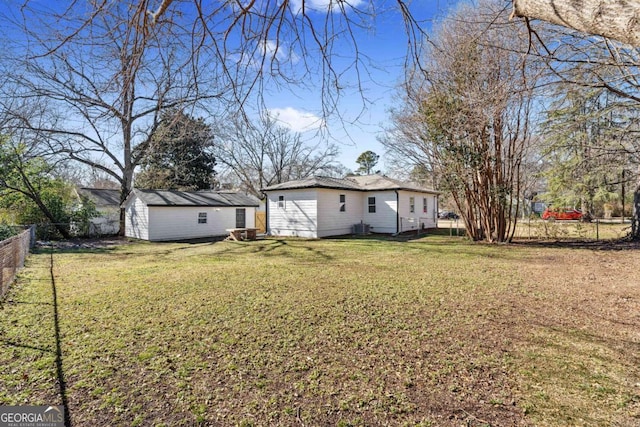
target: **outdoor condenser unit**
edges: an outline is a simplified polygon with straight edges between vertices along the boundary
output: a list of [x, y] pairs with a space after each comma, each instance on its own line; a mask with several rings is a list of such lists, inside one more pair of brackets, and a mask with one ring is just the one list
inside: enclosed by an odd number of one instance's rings
[[362, 222], [361, 223], [355, 224], [353, 225], [354, 234], [369, 234], [370, 232], [370, 225]]

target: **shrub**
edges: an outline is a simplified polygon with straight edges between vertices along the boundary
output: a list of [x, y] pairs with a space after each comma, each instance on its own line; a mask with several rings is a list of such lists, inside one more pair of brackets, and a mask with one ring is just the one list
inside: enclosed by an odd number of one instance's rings
[[0, 241], [7, 239], [17, 234], [15, 231], [14, 227], [4, 224], [0, 224]]

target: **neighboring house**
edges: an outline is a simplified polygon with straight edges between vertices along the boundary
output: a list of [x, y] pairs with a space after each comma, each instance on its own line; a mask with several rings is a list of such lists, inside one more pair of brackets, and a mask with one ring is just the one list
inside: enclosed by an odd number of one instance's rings
[[90, 219], [88, 234], [92, 236], [99, 235], [111, 235], [119, 233], [120, 203], [120, 190], [114, 189], [79, 188], [76, 191], [81, 202], [88, 200], [94, 204], [99, 216]]
[[360, 224], [359, 231], [394, 234], [412, 230], [437, 227], [438, 192], [411, 183], [407, 183], [379, 175], [368, 175], [343, 178], [315, 177], [273, 185], [262, 190], [267, 196], [267, 231], [270, 235], [315, 238], [355, 233], [355, 225]]
[[229, 235], [228, 229], [235, 228], [253, 228], [255, 224], [255, 211], [260, 202], [256, 198], [235, 192], [147, 190], [133, 189], [123, 204], [125, 211], [125, 236], [152, 241], [165, 241]]

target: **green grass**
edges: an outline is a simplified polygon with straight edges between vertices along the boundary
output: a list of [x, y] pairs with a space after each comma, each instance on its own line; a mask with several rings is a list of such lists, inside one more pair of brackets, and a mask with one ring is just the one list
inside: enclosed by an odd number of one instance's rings
[[530, 221], [525, 219], [520, 221], [516, 230], [515, 239], [580, 239], [595, 240], [620, 239], [629, 234], [631, 225], [628, 222], [623, 224], [618, 221], [612, 221], [594, 220], [590, 222], [570, 221], [550, 221], [536, 220]]
[[[371, 238], [319, 240], [267, 240], [247, 243], [177, 244], [135, 243], [98, 250], [61, 250], [34, 254], [0, 310], [0, 404], [60, 404], [58, 381], [62, 373], [73, 425], [235, 425], [244, 426], [341, 425], [455, 426], [464, 425], [632, 425], [640, 423], [640, 317], [640, 279], [635, 267], [640, 260], [639, 252], [486, 245], [431, 235], [411, 242]], [[51, 258], [56, 288], [62, 370], [58, 373], [51, 277]]]

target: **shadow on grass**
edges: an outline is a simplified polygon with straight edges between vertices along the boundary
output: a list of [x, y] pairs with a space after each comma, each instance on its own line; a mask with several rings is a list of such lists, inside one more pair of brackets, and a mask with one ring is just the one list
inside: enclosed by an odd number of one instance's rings
[[59, 386], [59, 391], [64, 409], [65, 422], [65, 426], [71, 427], [71, 417], [69, 409], [67, 393], [66, 382], [63, 367], [63, 359], [62, 355], [60, 331], [59, 322], [58, 303], [56, 283], [54, 273], [54, 266], [53, 249], [50, 256], [50, 274], [52, 290], [53, 307], [54, 315], [54, 328], [56, 348], [55, 353], [56, 372]]
[[[334, 257], [310, 245], [305, 243], [319, 241], [317, 238], [312, 240], [291, 238], [286, 239], [282, 238], [272, 238], [254, 242], [249, 246], [241, 242], [229, 242], [233, 245], [232, 247], [240, 249], [250, 248], [252, 253], [268, 256], [280, 256], [295, 259], [300, 258], [301, 251], [324, 260], [329, 261], [334, 259]], [[218, 253], [233, 252], [234, 250], [223, 250]]]
[[388, 234], [374, 233], [363, 235], [350, 235], [332, 236], [321, 239], [324, 240], [340, 240], [363, 241], [396, 242], [407, 242], [419, 240], [422, 240], [431, 236], [451, 237], [456, 239], [465, 237], [465, 232], [463, 228], [458, 230], [459, 235], [456, 235], [455, 228], [451, 236], [449, 229], [434, 229], [418, 230], [409, 231], [398, 234]]
[[[55, 345], [55, 350], [48, 348], [28, 345], [28, 344], [5, 340], [0, 340], [4, 345], [38, 351], [45, 353], [51, 353], [55, 355], [56, 374], [59, 394], [61, 399], [62, 406], [64, 407], [64, 425], [68, 427], [72, 426], [68, 402], [66, 379], [63, 368], [63, 357], [61, 345], [57, 291], [56, 283], [54, 273], [54, 250], [52, 246], [50, 249], [50, 261], [49, 268], [52, 296], [52, 303], [39, 302], [34, 303], [19, 301], [11, 301], [12, 304], [23, 304], [48, 305], [53, 307], [53, 321]], [[44, 252], [43, 247], [39, 250]]]
[[558, 239], [556, 240], [522, 240], [514, 241], [512, 244], [517, 246], [551, 248], [576, 249], [586, 249], [608, 251], [635, 250], [640, 249], [640, 242], [627, 239], [597, 240], [575, 239]]

